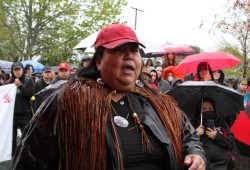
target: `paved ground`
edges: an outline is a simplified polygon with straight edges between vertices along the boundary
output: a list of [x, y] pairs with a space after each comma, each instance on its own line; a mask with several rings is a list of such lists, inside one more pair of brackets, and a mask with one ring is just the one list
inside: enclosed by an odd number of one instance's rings
[[7, 161], [0, 163], [0, 170], [10, 170], [11, 165], [11, 161]]
[[[1, 163], [0, 164], [0, 170], [11, 170], [11, 161], [6, 161]], [[21, 143], [20, 142], [21, 134], [21, 132], [18, 128], [17, 135], [17, 144]]]

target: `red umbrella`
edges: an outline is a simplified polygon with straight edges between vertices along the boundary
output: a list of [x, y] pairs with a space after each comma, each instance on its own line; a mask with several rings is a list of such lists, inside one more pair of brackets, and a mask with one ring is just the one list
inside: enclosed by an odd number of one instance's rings
[[250, 145], [250, 108], [248, 108], [247, 113], [245, 111], [241, 111], [239, 115], [235, 121], [231, 128], [231, 130], [234, 134], [234, 137], [241, 142], [247, 145]]
[[223, 52], [203, 52], [205, 53], [201, 53], [187, 56], [187, 57], [180, 62], [176, 68], [176, 70], [181, 71], [185, 73], [196, 73], [197, 71], [197, 67], [200, 62], [207, 62], [210, 66], [213, 71], [217, 70], [221, 70], [226, 68], [230, 68], [236, 65], [241, 63], [241, 60], [234, 56], [230, 54]]
[[195, 53], [194, 49], [189, 46], [185, 45], [165, 45], [161, 50], [153, 52], [152, 54], [155, 55], [163, 55], [167, 53], [173, 53], [181, 55], [181, 54], [184, 55], [193, 54]]

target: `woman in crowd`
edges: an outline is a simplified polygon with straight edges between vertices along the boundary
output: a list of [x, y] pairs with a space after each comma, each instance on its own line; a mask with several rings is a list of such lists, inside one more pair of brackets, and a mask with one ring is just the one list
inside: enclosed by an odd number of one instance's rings
[[197, 136], [193, 135], [194, 131], [188, 119], [181, 113], [176, 104], [169, 96], [159, 93], [150, 87], [146, 86], [140, 78], [141, 66], [141, 57], [139, 51], [139, 45], [145, 47], [138, 40], [134, 32], [131, 28], [121, 24], [114, 23], [103, 28], [99, 33], [94, 45], [96, 51], [89, 67], [78, 72], [78, 79], [71, 80], [61, 86], [41, 105], [32, 121], [27, 128], [13, 162], [13, 169], [47, 169], [51, 170], [58, 169], [77, 170], [81, 169], [86, 170], [110, 170], [169, 169], [176, 170], [183, 169], [183, 165], [188, 166], [190, 170], [204, 170], [206, 158]]
[[212, 72], [213, 74], [213, 78], [214, 82], [222, 85], [227, 86], [227, 85], [224, 81], [225, 77], [224, 72], [223, 74], [222, 70], [217, 70]]
[[24, 69], [24, 73], [27, 77], [31, 78], [33, 73], [34, 73], [34, 68], [31, 64], [27, 64]]
[[142, 70], [143, 72], [147, 72], [148, 68], [153, 67], [154, 67], [153, 62], [153, 60], [149, 58], [149, 60], [148, 58], [145, 64], [143, 62]]
[[158, 81], [157, 85], [160, 91], [164, 93], [165, 92], [169, 91], [171, 87], [170, 86], [170, 85], [167, 81], [162, 78], [162, 75], [163, 69], [161, 65], [156, 66], [155, 68], [157, 72], [157, 83]]
[[145, 64], [146, 68], [153, 67], [154, 66], [153, 61], [152, 59], [147, 59], [146, 63]]
[[248, 84], [248, 80], [244, 78], [243, 79], [239, 79], [238, 83], [238, 87], [237, 91], [244, 96], [244, 108], [246, 109], [248, 105], [249, 98], [249, 94], [247, 90]]
[[147, 70], [147, 71], [151, 76], [151, 84], [150, 82], [151, 88], [152, 86], [155, 90], [159, 91], [158, 83], [158, 79], [156, 78], [158, 77], [156, 69], [153, 67], [149, 67]]
[[212, 80], [213, 82], [213, 75], [210, 65], [206, 62], [202, 62], [198, 64], [197, 69], [197, 81], [208, 81]]
[[170, 66], [176, 66], [177, 65], [176, 61], [176, 57], [175, 53], [167, 53], [165, 56], [164, 60], [163, 65], [162, 64], [163, 69]]
[[203, 145], [203, 147], [209, 158], [212, 170], [227, 170], [230, 162], [228, 151], [232, 151], [232, 150], [235, 146], [235, 142], [234, 137], [227, 123], [221, 119], [217, 118], [216, 108], [214, 103], [212, 99], [208, 98], [204, 98], [197, 104], [196, 108], [196, 112], [194, 116], [192, 117], [191, 121], [193, 125], [196, 130], [197, 135], [200, 136], [200, 139]]

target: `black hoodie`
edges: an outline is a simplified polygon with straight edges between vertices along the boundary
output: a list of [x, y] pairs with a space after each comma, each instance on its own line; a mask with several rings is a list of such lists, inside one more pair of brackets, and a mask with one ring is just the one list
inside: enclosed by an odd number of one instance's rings
[[218, 79], [218, 83], [222, 85], [226, 86], [228, 85], [224, 82], [225, 76], [222, 70], [218, 70], [220, 73], [220, 78]]
[[[25, 76], [24, 71], [22, 75], [19, 79], [21, 81], [22, 85], [18, 87], [16, 94], [15, 105], [14, 111], [14, 115], [25, 115], [30, 116], [31, 110], [31, 104], [30, 100], [33, 95], [33, 85], [34, 87], [33, 81], [29, 78]], [[14, 83], [16, 78], [13, 71], [15, 67], [20, 67], [23, 71], [24, 69], [24, 68], [22, 64], [18, 62], [16, 62], [12, 64], [11, 69], [11, 77], [8, 81], [7, 84], [9, 84]]]

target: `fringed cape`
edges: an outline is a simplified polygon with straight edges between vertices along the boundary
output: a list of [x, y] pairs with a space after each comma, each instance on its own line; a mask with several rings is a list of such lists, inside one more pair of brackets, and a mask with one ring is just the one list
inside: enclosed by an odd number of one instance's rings
[[[65, 87], [59, 99], [58, 106], [58, 130], [60, 154], [59, 169], [65, 169], [69, 170], [72, 169], [95, 170], [105, 170], [106, 166], [106, 125], [109, 118], [111, 121], [111, 99], [114, 91], [104, 86], [97, 83], [96, 81], [88, 79], [84, 79], [80, 80], [73, 80], [65, 84]], [[182, 153], [181, 124], [182, 119], [177, 105], [172, 98], [164, 94], [156, 93], [151, 90], [144, 88], [136, 87], [130, 92], [140, 95], [149, 100], [153, 107], [156, 111], [169, 136], [172, 143], [175, 157], [181, 169], [183, 160]], [[122, 160], [121, 147], [119, 146], [118, 137], [114, 126], [112, 126], [112, 130], [114, 138], [115, 147], [117, 151], [118, 162], [117, 162], [119, 170], [123, 170], [123, 164]]]

